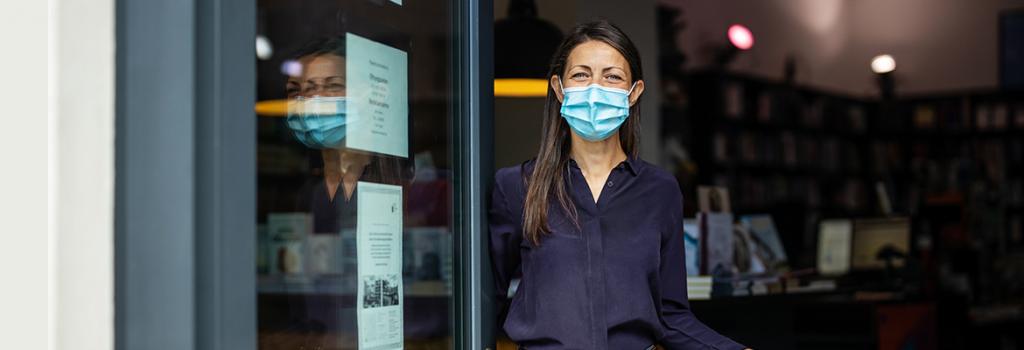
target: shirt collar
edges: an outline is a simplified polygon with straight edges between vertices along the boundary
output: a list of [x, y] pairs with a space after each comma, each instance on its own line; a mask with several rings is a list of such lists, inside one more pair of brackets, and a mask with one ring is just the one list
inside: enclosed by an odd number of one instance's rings
[[[634, 176], [638, 175], [642, 165], [642, 162], [637, 157], [627, 156], [627, 159], [619, 164], [616, 168], [624, 168], [628, 171]], [[577, 162], [573, 159], [569, 157], [569, 165], [574, 168], [579, 169]]]

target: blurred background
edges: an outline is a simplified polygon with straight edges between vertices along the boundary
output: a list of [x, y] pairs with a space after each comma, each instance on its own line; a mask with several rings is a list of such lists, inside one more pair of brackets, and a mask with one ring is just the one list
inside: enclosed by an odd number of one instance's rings
[[[690, 297], [696, 314], [713, 328], [757, 349], [1014, 349], [1023, 348], [1024, 238], [1022, 231], [1024, 163], [1024, 60], [1024, 2], [931, 0], [897, 1], [788, 0], [768, 1], [629, 1], [495, 1], [495, 162], [498, 167], [517, 164], [536, 155], [544, 103], [543, 81], [532, 95], [526, 85], [512, 85], [519, 78], [544, 79], [546, 63], [559, 39], [576, 23], [596, 17], [607, 18], [625, 30], [641, 51], [647, 86], [642, 102], [643, 136], [642, 158], [674, 172], [686, 197]], [[702, 205], [708, 192], [717, 191], [727, 204], [723, 210]]]

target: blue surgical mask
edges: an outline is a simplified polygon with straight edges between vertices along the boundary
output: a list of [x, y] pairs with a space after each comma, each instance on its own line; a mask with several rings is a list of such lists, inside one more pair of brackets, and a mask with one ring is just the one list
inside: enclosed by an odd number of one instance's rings
[[[623, 124], [629, 114], [629, 95], [636, 85], [635, 81], [629, 91], [616, 88], [605, 87], [598, 84], [593, 84], [583, 87], [574, 87], [566, 88], [562, 87], [563, 97], [560, 113], [574, 131], [582, 138], [589, 141], [599, 141], [609, 138]], [[561, 81], [559, 77], [559, 83], [561, 88]]]
[[352, 121], [346, 113], [347, 101], [345, 97], [331, 97], [315, 96], [310, 98], [299, 97], [288, 102], [288, 109], [287, 124], [297, 139], [308, 147], [318, 149], [338, 148], [343, 144], [347, 125]]

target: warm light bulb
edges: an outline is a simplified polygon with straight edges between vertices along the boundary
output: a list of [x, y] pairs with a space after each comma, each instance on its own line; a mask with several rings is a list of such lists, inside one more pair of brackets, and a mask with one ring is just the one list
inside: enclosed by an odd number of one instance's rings
[[871, 68], [874, 73], [879, 74], [883, 74], [891, 72], [895, 70], [896, 64], [894, 59], [891, 55], [883, 54], [874, 57], [871, 62]]
[[733, 24], [728, 29], [727, 35], [732, 45], [741, 50], [749, 50], [754, 44], [754, 38], [752, 32], [745, 26], [738, 24]]

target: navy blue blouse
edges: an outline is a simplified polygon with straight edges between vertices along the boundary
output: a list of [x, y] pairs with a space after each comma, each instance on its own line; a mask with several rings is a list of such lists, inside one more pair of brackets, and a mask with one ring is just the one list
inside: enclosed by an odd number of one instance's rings
[[538, 247], [522, 237], [522, 218], [526, 191], [525, 178], [533, 170], [533, 161], [497, 171], [490, 216], [490, 244], [494, 266], [498, 300], [504, 301], [511, 280], [519, 277], [521, 281], [511, 302], [501, 304], [503, 329], [512, 341], [528, 349], [643, 350], [656, 343], [668, 349], [744, 349], [741, 345], [713, 331], [698, 320], [690, 310], [687, 297], [683, 233], [682, 195], [675, 179], [665, 171], [638, 159], [628, 159], [612, 170], [596, 204], [585, 179], [575, 162], [570, 161], [565, 184], [578, 212], [579, 228], [571, 221], [553, 197], [549, 205], [548, 223], [552, 233], [543, 236]]

